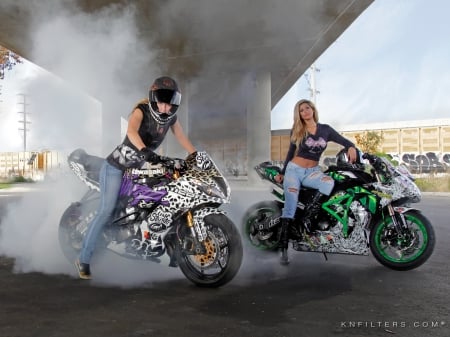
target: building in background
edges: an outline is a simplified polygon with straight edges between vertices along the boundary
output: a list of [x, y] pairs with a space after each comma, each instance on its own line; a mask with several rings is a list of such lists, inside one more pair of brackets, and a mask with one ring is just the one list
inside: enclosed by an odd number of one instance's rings
[[[424, 120], [390, 123], [380, 123], [349, 126], [338, 131], [343, 135], [356, 143], [356, 135], [371, 131], [379, 133], [383, 136], [383, 142], [380, 147], [380, 151], [389, 154], [400, 163], [406, 164], [413, 173], [450, 173], [450, 119], [440, 119], [438, 120]], [[57, 170], [61, 170], [66, 164], [67, 153], [47, 150], [38, 152], [0, 152], [0, 179], [8, 179], [19, 176], [36, 180], [42, 179], [46, 175]], [[198, 144], [200, 149], [205, 150], [210, 153], [225, 175], [232, 177], [247, 178], [247, 161], [246, 140], [242, 138], [236, 138], [233, 142], [217, 139], [204, 142]], [[283, 162], [289, 146], [289, 129], [271, 131], [271, 147], [270, 160]], [[327, 166], [335, 163], [335, 156], [341, 146], [330, 142], [322, 158], [321, 165]], [[164, 149], [164, 144], [158, 152], [165, 155], [169, 155]]]
[[62, 156], [60, 152], [48, 150], [37, 152], [0, 152], [0, 179], [4, 180], [8, 180], [20, 177], [28, 178], [34, 180], [42, 180], [45, 176], [51, 172], [61, 168], [63, 161], [65, 161], [66, 156]]

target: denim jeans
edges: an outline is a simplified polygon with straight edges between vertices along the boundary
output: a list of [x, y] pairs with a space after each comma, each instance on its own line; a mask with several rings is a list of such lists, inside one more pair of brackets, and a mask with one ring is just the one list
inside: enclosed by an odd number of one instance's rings
[[111, 165], [105, 160], [100, 171], [100, 202], [97, 214], [89, 226], [83, 241], [82, 247], [79, 258], [81, 263], [89, 264], [95, 249], [97, 240], [105, 225], [109, 220], [116, 206], [117, 201], [121, 185], [123, 174], [123, 172]]
[[296, 212], [299, 194], [301, 187], [304, 186], [311, 188], [317, 189], [322, 193], [326, 195], [330, 194], [334, 186], [334, 180], [323, 173], [320, 167], [316, 166], [311, 168], [303, 168], [291, 162], [289, 162], [286, 168], [283, 185], [284, 189], [285, 201], [284, 207], [282, 213], [282, 218], [288, 218], [293, 219]]

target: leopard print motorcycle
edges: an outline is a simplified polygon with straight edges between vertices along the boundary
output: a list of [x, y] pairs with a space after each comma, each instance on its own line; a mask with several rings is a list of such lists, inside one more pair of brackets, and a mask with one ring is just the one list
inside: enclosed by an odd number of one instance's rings
[[[241, 266], [243, 250], [240, 236], [235, 225], [220, 208], [221, 204], [230, 202], [230, 189], [228, 183], [210, 157], [206, 152], [197, 152], [188, 156], [186, 160], [169, 158], [161, 164], [154, 165], [148, 164], [140, 169], [127, 169], [124, 173], [117, 206], [113, 219], [105, 228], [100, 239], [100, 247], [110, 250], [126, 258], [143, 260], [160, 264], [168, 255], [168, 266], [179, 267], [188, 280], [201, 287], [218, 287], [224, 285], [233, 279]], [[83, 237], [96, 212], [99, 200], [99, 169], [104, 159], [87, 154], [83, 149], [72, 151], [68, 159], [69, 167], [89, 188], [80, 201], [71, 204], [64, 213], [59, 223], [59, 239], [62, 250], [67, 259], [72, 262], [81, 249]]]

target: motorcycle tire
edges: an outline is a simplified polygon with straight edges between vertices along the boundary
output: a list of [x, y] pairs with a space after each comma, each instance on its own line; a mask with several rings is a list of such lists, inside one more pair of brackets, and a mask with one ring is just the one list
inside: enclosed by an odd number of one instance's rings
[[176, 244], [176, 251], [179, 267], [186, 278], [199, 287], [214, 288], [222, 286], [228, 283], [234, 278], [241, 266], [243, 255], [243, 249], [240, 235], [232, 221], [226, 216], [222, 214], [211, 214], [204, 218], [207, 231], [207, 238], [204, 243], [206, 251], [205, 254], [193, 254], [183, 251], [178, 240]]
[[433, 252], [435, 244], [435, 233], [429, 220], [417, 210], [411, 210], [403, 213], [409, 231], [400, 239], [392, 228], [392, 217], [386, 217], [375, 224], [370, 233], [370, 248], [373, 255], [379, 263], [387, 267], [395, 270], [402, 271], [410, 270], [418, 267], [428, 260]]
[[257, 222], [269, 218], [275, 219], [281, 217], [281, 210], [278, 203], [274, 201], [262, 201], [250, 207], [243, 216], [243, 230], [244, 234], [250, 243], [256, 248], [267, 251], [277, 251], [279, 247], [279, 233], [276, 231], [280, 229], [280, 226], [275, 227], [267, 231], [267, 237], [261, 238], [259, 232], [255, 233], [255, 227]]
[[82, 222], [93, 218], [96, 212], [98, 202], [90, 202], [86, 204], [83, 204], [79, 202], [74, 202], [66, 209], [61, 218], [59, 225], [58, 231], [59, 245], [64, 255], [69, 262], [73, 262], [78, 256], [82, 246], [83, 236], [79, 231], [79, 227]]

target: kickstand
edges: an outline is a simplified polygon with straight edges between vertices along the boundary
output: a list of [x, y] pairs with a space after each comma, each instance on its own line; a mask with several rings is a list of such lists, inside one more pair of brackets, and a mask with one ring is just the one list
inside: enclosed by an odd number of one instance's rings
[[323, 253], [324, 257], [327, 262], [328, 260], [327, 255], [324, 251]]

